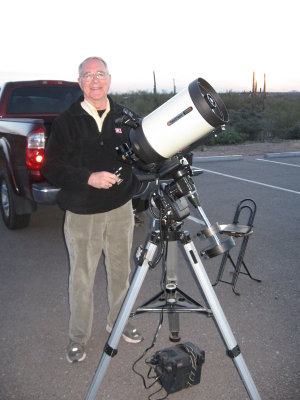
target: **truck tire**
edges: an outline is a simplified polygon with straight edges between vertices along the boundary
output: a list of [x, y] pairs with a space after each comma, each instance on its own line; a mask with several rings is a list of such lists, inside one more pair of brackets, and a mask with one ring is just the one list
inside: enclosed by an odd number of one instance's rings
[[29, 225], [31, 214], [16, 214], [15, 200], [16, 196], [7, 177], [6, 173], [2, 171], [0, 175], [0, 205], [2, 217], [5, 224], [9, 229], [19, 229], [27, 227]]

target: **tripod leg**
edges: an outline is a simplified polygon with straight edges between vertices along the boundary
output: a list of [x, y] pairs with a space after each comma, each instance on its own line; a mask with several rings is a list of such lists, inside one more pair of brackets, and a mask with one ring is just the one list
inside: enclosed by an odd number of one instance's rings
[[[177, 278], [178, 256], [178, 248], [177, 241], [168, 241], [168, 254], [166, 264], [166, 279], [167, 287], [169, 284], [173, 284], [177, 285], [178, 280]], [[169, 337], [170, 341], [175, 342], [180, 341], [180, 327], [179, 314], [175, 312], [168, 313], [169, 330], [170, 334]], [[174, 295], [176, 296], [176, 291], [175, 289]], [[176, 301], [175, 297], [173, 300]], [[168, 301], [170, 302], [170, 298]]]
[[197, 277], [207, 301], [210, 307], [217, 325], [224, 341], [227, 347], [227, 354], [232, 358], [241, 378], [251, 400], [260, 400], [260, 396], [254, 382], [246, 365], [242, 355], [223, 311], [204, 268], [196, 249], [190, 238], [186, 238], [187, 240], [183, 244], [187, 255], [191, 263], [193, 269]]
[[111, 358], [117, 354], [117, 346], [127, 322], [139, 292], [149, 268], [149, 263], [152, 259], [158, 246], [150, 241], [147, 246], [147, 250], [145, 255], [143, 265], [138, 266], [122, 306], [105, 347], [103, 353], [91, 384], [86, 397], [86, 400], [91, 400], [95, 399], [98, 390], [103, 379]]

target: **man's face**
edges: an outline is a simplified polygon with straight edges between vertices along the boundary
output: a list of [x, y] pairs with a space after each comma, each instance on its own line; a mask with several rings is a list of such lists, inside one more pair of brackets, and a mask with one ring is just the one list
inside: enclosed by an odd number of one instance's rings
[[[105, 66], [101, 61], [97, 60], [88, 60], [84, 65], [79, 78], [78, 77], [78, 82], [84, 94], [84, 98], [95, 107], [99, 109], [99, 106], [105, 108], [107, 99], [107, 93], [108, 93], [111, 81], [111, 76], [108, 74], [106, 74]], [[100, 75], [100, 79], [97, 79], [97, 73], [99, 77]]]

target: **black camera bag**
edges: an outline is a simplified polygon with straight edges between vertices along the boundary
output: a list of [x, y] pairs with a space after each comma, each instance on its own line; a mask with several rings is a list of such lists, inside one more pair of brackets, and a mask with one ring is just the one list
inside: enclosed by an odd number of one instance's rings
[[187, 341], [186, 343], [178, 344], [172, 347], [156, 352], [152, 360], [152, 364], [155, 364], [155, 372], [159, 381], [168, 394], [173, 393], [197, 384], [200, 383], [201, 373], [201, 367], [205, 360], [205, 352], [192, 343]]

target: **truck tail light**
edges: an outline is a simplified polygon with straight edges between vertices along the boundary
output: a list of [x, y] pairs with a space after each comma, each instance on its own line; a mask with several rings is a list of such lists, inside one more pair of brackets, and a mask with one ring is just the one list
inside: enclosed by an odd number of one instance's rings
[[30, 170], [39, 171], [42, 165], [44, 159], [45, 145], [45, 133], [43, 128], [40, 128], [33, 131], [29, 134], [27, 138], [26, 153], [26, 162], [27, 166]]

